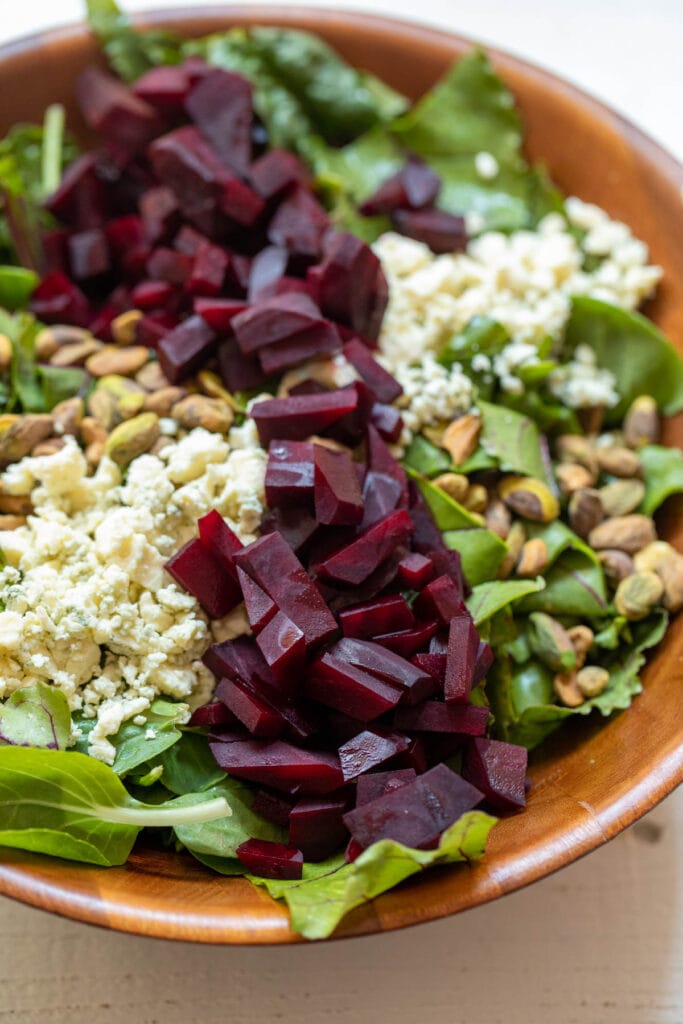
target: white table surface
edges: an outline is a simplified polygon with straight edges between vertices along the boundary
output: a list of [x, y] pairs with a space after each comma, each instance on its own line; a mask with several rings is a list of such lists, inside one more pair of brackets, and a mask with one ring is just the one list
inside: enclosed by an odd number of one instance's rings
[[[99, 931], [0, 899], [0, 1024], [214, 1024], [372, 1024], [390, 1021], [407, 1024], [683, 1024], [683, 791], [677, 792], [635, 827], [589, 857], [528, 889], [458, 917], [398, 933], [341, 943], [292, 948], [237, 949], [171, 944]], [[355, 8], [422, 19], [507, 49], [563, 74], [627, 114], [683, 160], [683, 0], [425, 0], [309, 1], [309, 6]], [[0, 0], [0, 41], [80, 16], [80, 0]], [[150, 6], [138, 0], [127, 0], [129, 10]]]

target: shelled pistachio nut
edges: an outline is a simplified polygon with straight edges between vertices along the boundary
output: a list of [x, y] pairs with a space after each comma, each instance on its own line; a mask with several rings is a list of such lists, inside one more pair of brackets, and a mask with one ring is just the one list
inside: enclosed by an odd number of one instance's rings
[[52, 417], [47, 414], [27, 414], [19, 416], [6, 415], [0, 416], [0, 466], [6, 466], [11, 463], [18, 461], [30, 453], [33, 448], [52, 434], [54, 427]]
[[602, 566], [607, 581], [615, 588], [621, 581], [635, 572], [635, 568], [633, 560], [628, 554], [623, 551], [612, 549], [606, 549], [598, 552], [598, 558]]
[[638, 621], [650, 614], [660, 601], [664, 593], [664, 586], [659, 576], [655, 572], [648, 570], [643, 570], [633, 574], [622, 581], [617, 588], [614, 599], [616, 610], [622, 615], [631, 621]]
[[576, 658], [576, 667], [581, 668], [594, 641], [594, 634], [592, 629], [584, 624], [578, 624], [568, 629], [567, 632], [575, 652]]
[[574, 463], [584, 466], [591, 474], [594, 480], [598, 477], [598, 464], [593, 445], [586, 437], [576, 434], [560, 435], [555, 442], [555, 448], [558, 458], [561, 462]]
[[172, 407], [171, 412], [172, 417], [188, 430], [198, 427], [202, 427], [210, 432], [221, 433], [227, 433], [234, 421], [234, 414], [232, 410], [225, 402], [198, 394], [192, 394], [182, 399]]
[[605, 519], [605, 512], [599, 492], [592, 488], [585, 488], [575, 492], [571, 497], [568, 508], [568, 516], [571, 527], [580, 537], [585, 538]]
[[104, 452], [115, 462], [121, 466], [127, 465], [135, 458], [148, 451], [160, 436], [159, 422], [156, 414], [149, 412], [139, 415], [118, 425], [107, 439], [104, 445]]
[[577, 671], [570, 671], [572, 672], [559, 673], [554, 677], [553, 684], [554, 690], [557, 696], [563, 705], [572, 708], [580, 706], [586, 701], [578, 686], [577, 681]]
[[577, 491], [592, 487], [596, 480], [596, 476], [585, 467], [577, 463], [566, 462], [568, 463], [559, 463], [555, 468], [555, 473], [562, 495], [568, 498]]
[[110, 326], [111, 334], [115, 343], [120, 346], [131, 346], [137, 341], [137, 326], [143, 316], [142, 310], [133, 309], [124, 312], [113, 319]]
[[657, 539], [654, 521], [649, 517], [635, 513], [624, 516], [612, 517], [599, 524], [590, 533], [588, 539], [590, 546], [597, 550], [616, 549], [630, 554], [634, 554]]
[[488, 529], [504, 540], [508, 537], [511, 526], [511, 516], [509, 511], [503, 502], [497, 497], [490, 498], [484, 514], [485, 522]]
[[11, 366], [13, 354], [13, 347], [10, 339], [5, 333], [0, 333], [0, 373], [5, 373], [9, 368]]
[[608, 685], [610, 680], [610, 673], [605, 669], [598, 666], [586, 666], [577, 671], [576, 682], [577, 686], [583, 696], [588, 699], [598, 696], [603, 692]]
[[480, 484], [475, 483], [468, 486], [467, 490], [462, 501], [465, 508], [469, 511], [475, 513], [482, 513], [486, 510], [488, 503], [488, 493], [486, 487]]
[[82, 398], [77, 396], [65, 400], [57, 404], [53, 409], [51, 414], [53, 419], [55, 433], [59, 435], [63, 435], [67, 434], [77, 436], [84, 414], [84, 403]]
[[502, 579], [510, 575], [516, 565], [526, 540], [526, 530], [521, 522], [515, 520], [512, 524], [505, 540], [508, 549], [499, 567], [498, 573], [498, 577]]
[[469, 413], [452, 422], [446, 429], [441, 440], [441, 445], [450, 455], [456, 467], [463, 464], [476, 450], [481, 429], [481, 418], [473, 413]]
[[600, 470], [604, 473], [621, 478], [627, 479], [638, 476], [642, 469], [640, 458], [632, 449], [622, 446], [596, 446], [596, 454]]
[[509, 476], [502, 479], [498, 485], [498, 492], [500, 497], [511, 510], [522, 517], [533, 521], [547, 523], [556, 519], [559, 515], [559, 504], [557, 498], [543, 482], [532, 477], [514, 476]]
[[620, 479], [606, 485], [599, 489], [599, 493], [606, 515], [610, 517], [625, 515], [635, 511], [641, 504], [645, 495], [645, 484], [639, 479], [633, 478], [631, 479]]
[[637, 571], [649, 570], [655, 572], [661, 580], [664, 587], [663, 605], [670, 612], [678, 611], [683, 605], [683, 556], [667, 542], [658, 541], [649, 545], [635, 555], [634, 564]]
[[445, 473], [436, 477], [432, 482], [438, 488], [443, 491], [457, 502], [462, 502], [466, 494], [469, 487], [469, 481], [466, 475], [453, 473]]
[[526, 542], [523, 546], [515, 568], [516, 575], [525, 578], [534, 578], [546, 570], [549, 563], [549, 552], [546, 544], [541, 538], [534, 538]]
[[634, 399], [626, 414], [623, 425], [624, 442], [630, 447], [637, 449], [649, 444], [657, 443], [660, 435], [660, 421], [656, 401], [650, 395], [642, 395]]

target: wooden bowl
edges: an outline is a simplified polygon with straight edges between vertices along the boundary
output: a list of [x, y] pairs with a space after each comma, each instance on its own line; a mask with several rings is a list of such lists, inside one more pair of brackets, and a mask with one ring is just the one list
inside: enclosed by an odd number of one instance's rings
[[[480, 904], [541, 878], [606, 842], [653, 807], [683, 779], [682, 702], [683, 616], [678, 617], [644, 674], [644, 691], [629, 710], [607, 721], [583, 720], [567, 728], [532, 758], [529, 807], [522, 815], [504, 820], [493, 831], [485, 859], [479, 864], [439, 870], [407, 883], [348, 916], [335, 935], [346, 937], [394, 929], [439, 918]], [[500, 52], [490, 51], [495, 64], [515, 94], [523, 116], [529, 156], [544, 160], [562, 190], [598, 204], [625, 222], [650, 245], [653, 259], [664, 268], [664, 281], [648, 312], [683, 350], [683, 168], [627, 121], [567, 83]], [[124, 867], [103, 869], [5, 850], [0, 867], [0, 891], [19, 900], [82, 921], [143, 935], [204, 942], [263, 944], [301, 941], [289, 929], [287, 911], [243, 879], [227, 879], [211, 873], [189, 857], [139, 848]], [[277, 24], [318, 32], [355, 65], [367, 67], [395, 87], [417, 98], [471, 43], [447, 33], [363, 14], [257, 6], [159, 13], [139, 19], [140, 24], [166, 25], [185, 35], [200, 35], [236, 24]], [[81, 125], [72, 102], [74, 80], [84, 66], [101, 58], [86, 28], [78, 27], [35, 36], [0, 49], [0, 131], [21, 120], [38, 120], [49, 101], [65, 102], [72, 126]], [[666, 538], [683, 545], [683, 521], [670, 504], [660, 525]], [[664, 443], [680, 445], [683, 440], [683, 415], [666, 424]]]

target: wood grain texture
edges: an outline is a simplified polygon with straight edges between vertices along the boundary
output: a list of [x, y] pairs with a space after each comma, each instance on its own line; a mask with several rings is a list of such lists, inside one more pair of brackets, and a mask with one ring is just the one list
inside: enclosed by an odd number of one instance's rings
[[[526, 814], [504, 821], [493, 832], [487, 857], [480, 865], [438, 871], [386, 895], [351, 915], [337, 933], [342, 937], [390, 930], [464, 910], [530, 883], [599, 846], [652, 807], [683, 778], [682, 681], [683, 619], [678, 620], [645, 674], [645, 691], [630, 710], [606, 723], [578, 722], [533, 759], [530, 773], [533, 786]], [[683, 349], [683, 211], [680, 189], [682, 168], [633, 127], [570, 85], [493, 50], [494, 62], [513, 89], [526, 120], [529, 156], [544, 159], [561, 188], [597, 203], [624, 220], [650, 245], [654, 259], [664, 267], [666, 281], [650, 312]], [[285, 911], [243, 880], [227, 880], [210, 874], [189, 858], [140, 849], [125, 867], [105, 871], [7, 851], [0, 866], [0, 891], [49, 910], [116, 929], [183, 940], [228, 943], [283, 943], [299, 941], [289, 930]], [[318, 31], [354, 63], [368, 67], [396, 87], [418, 96], [468, 44], [446, 33], [354, 14], [252, 6], [215, 12], [170, 13], [161, 20], [188, 34], [198, 34], [241, 22], [279, 22]], [[16, 120], [38, 117], [49, 100], [68, 100], [78, 71], [95, 57], [95, 46], [83, 30], [68, 30], [11, 47], [0, 58], [0, 94], [5, 99], [0, 114], [0, 131]], [[665, 536], [682, 543], [681, 505], [667, 511]], [[683, 416], [667, 424], [666, 442], [682, 444]]]

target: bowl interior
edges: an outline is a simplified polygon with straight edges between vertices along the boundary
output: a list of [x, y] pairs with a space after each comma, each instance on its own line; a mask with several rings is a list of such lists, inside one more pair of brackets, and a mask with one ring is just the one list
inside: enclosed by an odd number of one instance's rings
[[[574, 724], [532, 757], [530, 805], [524, 814], [504, 820], [494, 829], [484, 861], [471, 867], [443, 869], [403, 885], [346, 918], [336, 936], [367, 934], [431, 920], [476, 905], [542, 877], [605, 842], [652, 807], [683, 779], [683, 736], [680, 711], [683, 646], [683, 617], [678, 617], [644, 674], [644, 691], [628, 711], [605, 722], [585, 721]], [[489, 51], [497, 68], [513, 90], [524, 119], [528, 156], [543, 161], [562, 190], [601, 205], [649, 244], [654, 261], [664, 267], [664, 282], [647, 311], [683, 351], [683, 236], [682, 167], [631, 124], [567, 83], [498, 51]], [[190, 858], [140, 848], [123, 868], [101, 869], [5, 850], [0, 865], [0, 892], [73, 918], [126, 931], [169, 938], [222, 943], [279, 943], [299, 941], [289, 928], [286, 911], [243, 879], [227, 879], [210, 873]], [[415, 99], [472, 43], [447, 33], [361, 14], [258, 6], [164, 12], [138, 19], [142, 25], [164, 25], [191, 37], [243, 24], [278, 24], [318, 32], [354, 64], [365, 67]], [[85, 65], [102, 61], [94, 41], [83, 27], [31, 37], [0, 50], [0, 133], [18, 121], [39, 119], [48, 103], [59, 100], [67, 106], [70, 125], [83, 136], [86, 132], [72, 102], [74, 81]], [[674, 543], [683, 544], [682, 504], [671, 503], [660, 523], [663, 534]], [[682, 446], [683, 415], [666, 423], [664, 443]]]

